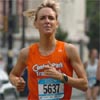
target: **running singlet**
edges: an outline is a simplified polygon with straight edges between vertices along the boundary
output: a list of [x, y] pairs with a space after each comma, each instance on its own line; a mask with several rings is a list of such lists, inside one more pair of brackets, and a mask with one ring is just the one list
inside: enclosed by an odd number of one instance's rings
[[89, 87], [93, 87], [96, 83], [96, 75], [98, 64], [98, 60], [96, 58], [94, 64], [91, 64], [89, 59], [86, 70], [88, 79], [88, 85]]
[[38, 45], [37, 43], [33, 44], [29, 47], [29, 53], [27, 61], [28, 71], [28, 85], [29, 91], [28, 100], [70, 100], [72, 91], [72, 87], [66, 84], [65, 84], [58, 80], [48, 77], [44, 75], [44, 66], [49, 64], [50, 62], [51, 64], [51, 66], [55, 67], [59, 72], [64, 73], [67, 75], [72, 77], [73, 73], [73, 69], [68, 60], [66, 51], [65, 50], [64, 42], [58, 41], [57, 42], [56, 47], [54, 51], [50, 55], [46, 56], [41, 55], [39, 51]]

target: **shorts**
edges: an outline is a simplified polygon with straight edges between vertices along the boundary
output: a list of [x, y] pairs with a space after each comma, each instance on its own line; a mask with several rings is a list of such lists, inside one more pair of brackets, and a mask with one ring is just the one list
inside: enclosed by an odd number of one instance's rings
[[96, 80], [96, 84], [95, 82], [94, 86], [100, 86], [100, 80]]

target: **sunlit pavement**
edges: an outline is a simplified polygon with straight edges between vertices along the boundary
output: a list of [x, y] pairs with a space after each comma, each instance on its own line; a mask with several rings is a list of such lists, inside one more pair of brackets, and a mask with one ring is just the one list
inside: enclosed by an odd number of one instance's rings
[[17, 100], [28, 100], [27, 97], [21, 97]]
[[[71, 100], [86, 100], [85, 97], [85, 93], [76, 89], [73, 88], [73, 90]], [[17, 100], [27, 100], [27, 97], [21, 97]], [[97, 98], [97, 100], [100, 100], [100, 94]], [[35, 99], [34, 98], [34, 100], [35, 100]]]
[[[85, 100], [85, 95], [80, 95], [82, 96], [74, 96], [70, 99], [73, 100]], [[21, 97], [17, 100], [27, 100], [27, 97]], [[99, 95], [97, 100], [100, 100], [100, 96]], [[34, 100], [35, 100], [35, 99], [34, 98]]]
[[[77, 89], [73, 88], [72, 96], [71, 100], [86, 100], [85, 97], [85, 92], [83, 92]], [[100, 100], [100, 93], [99, 96], [98, 95], [97, 100]]]

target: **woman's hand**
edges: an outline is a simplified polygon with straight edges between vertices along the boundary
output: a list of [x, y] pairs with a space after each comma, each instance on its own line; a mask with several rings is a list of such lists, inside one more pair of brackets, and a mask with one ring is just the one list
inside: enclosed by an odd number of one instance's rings
[[14, 83], [14, 85], [19, 92], [23, 91], [25, 87], [25, 82], [23, 78], [21, 77], [16, 77]]
[[44, 68], [44, 71], [45, 75], [58, 80], [62, 81], [63, 79], [62, 73], [60, 73], [60, 72], [56, 70], [56, 68], [50, 65], [46, 65]]

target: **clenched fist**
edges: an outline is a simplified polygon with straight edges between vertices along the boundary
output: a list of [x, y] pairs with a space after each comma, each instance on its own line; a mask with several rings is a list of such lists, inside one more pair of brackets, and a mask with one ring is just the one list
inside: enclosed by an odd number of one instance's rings
[[21, 77], [16, 77], [15, 82], [15, 84], [14, 84], [16, 88], [19, 92], [23, 91], [25, 87], [25, 83], [26, 84], [23, 78]]

